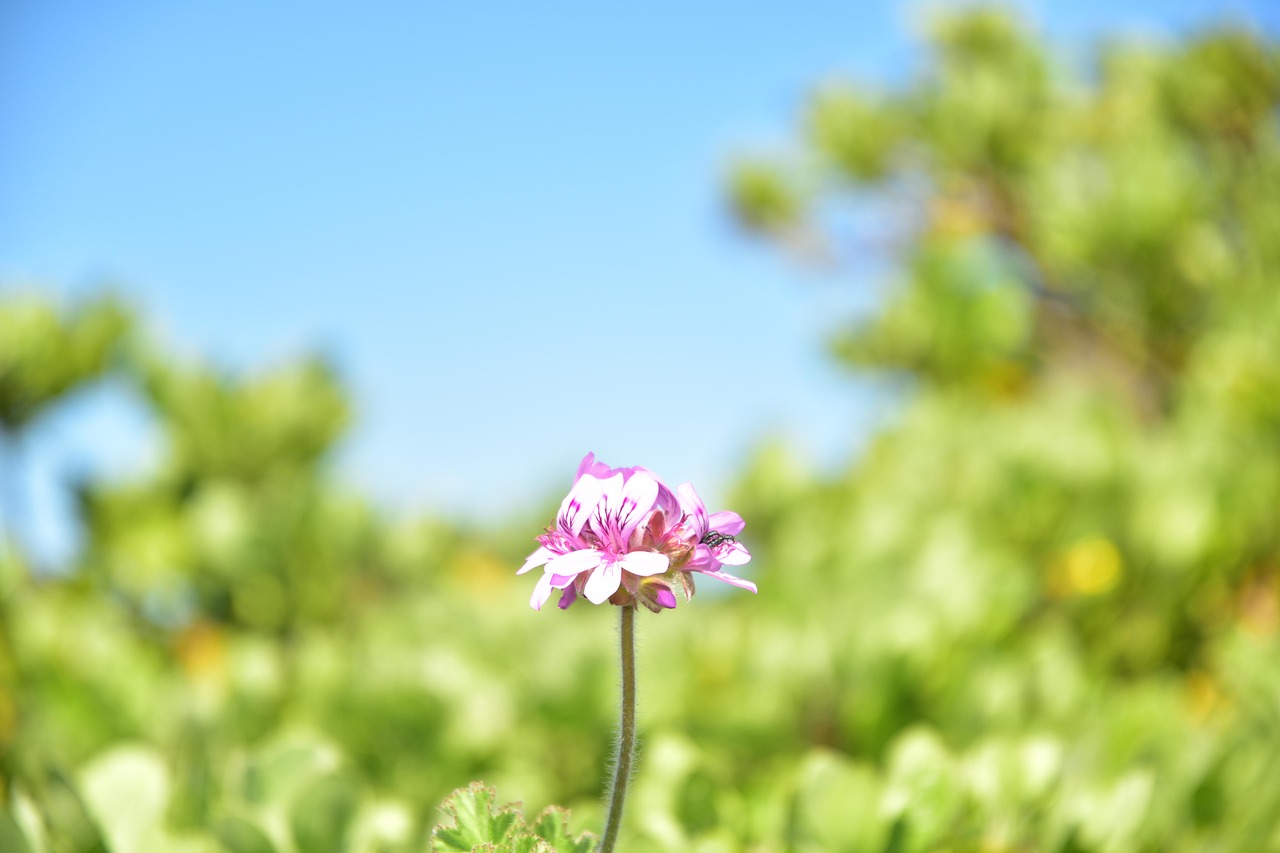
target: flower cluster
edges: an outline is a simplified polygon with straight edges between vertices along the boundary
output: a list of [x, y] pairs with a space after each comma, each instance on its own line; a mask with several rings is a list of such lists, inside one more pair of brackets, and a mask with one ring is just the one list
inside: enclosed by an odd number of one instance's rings
[[531, 606], [539, 610], [555, 590], [561, 590], [559, 608], [566, 609], [581, 595], [596, 605], [607, 601], [617, 605], [642, 604], [655, 612], [676, 607], [675, 587], [679, 587], [687, 599], [694, 593], [694, 572], [755, 592], [755, 584], [722, 571], [723, 567], [743, 565], [751, 559], [748, 550], [736, 540], [745, 523], [735, 512], [709, 513], [690, 483], [671, 491], [654, 473], [639, 467], [613, 469], [598, 461], [590, 452], [581, 462], [573, 486], [562, 503], [555, 524], [537, 539], [541, 545], [527, 558], [517, 575], [542, 566], [543, 574], [532, 593]]

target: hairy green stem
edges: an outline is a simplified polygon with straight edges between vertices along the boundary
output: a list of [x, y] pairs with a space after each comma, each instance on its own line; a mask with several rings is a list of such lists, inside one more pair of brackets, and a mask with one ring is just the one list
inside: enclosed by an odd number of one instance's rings
[[633, 766], [635, 743], [635, 729], [636, 681], [634, 657], [634, 625], [636, 609], [633, 604], [620, 607], [620, 629], [619, 633], [622, 680], [619, 732], [617, 740], [609, 805], [603, 835], [598, 849], [599, 853], [613, 853], [622, 819], [624, 804]]

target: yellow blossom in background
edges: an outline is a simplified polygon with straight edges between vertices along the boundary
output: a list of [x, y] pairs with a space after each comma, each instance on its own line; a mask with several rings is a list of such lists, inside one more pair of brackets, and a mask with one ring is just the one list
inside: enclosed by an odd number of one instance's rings
[[1114, 544], [1105, 538], [1089, 538], [1079, 542], [1066, 551], [1049, 569], [1048, 584], [1052, 594], [1059, 597], [1098, 595], [1112, 590], [1121, 580], [1123, 573], [1123, 559]]

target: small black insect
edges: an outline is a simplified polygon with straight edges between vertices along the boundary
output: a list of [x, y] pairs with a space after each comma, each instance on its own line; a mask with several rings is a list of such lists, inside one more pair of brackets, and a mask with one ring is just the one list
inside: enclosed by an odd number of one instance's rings
[[720, 533], [715, 531], [710, 531], [702, 538], [701, 543], [713, 548], [726, 543], [733, 543], [736, 541], [734, 536]]

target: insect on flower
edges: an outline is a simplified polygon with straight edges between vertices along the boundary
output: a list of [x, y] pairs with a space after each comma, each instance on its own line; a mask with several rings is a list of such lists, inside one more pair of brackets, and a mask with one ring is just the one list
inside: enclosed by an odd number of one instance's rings
[[735, 543], [736, 539], [733, 535], [729, 535], [714, 531], [709, 531], [702, 539], [700, 544], [706, 545], [710, 548], [715, 548], [726, 543]]

